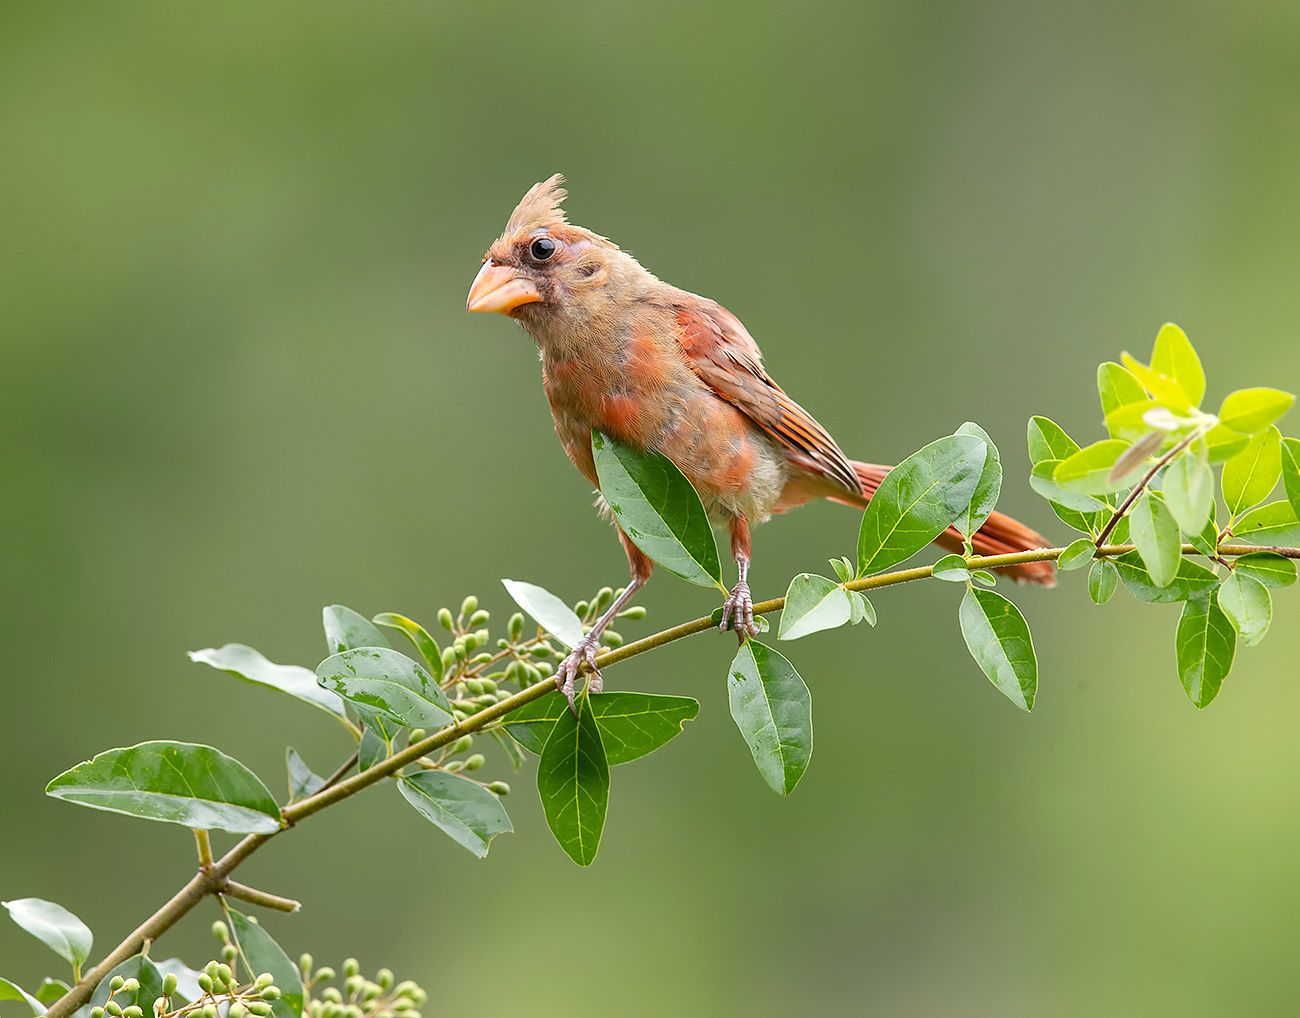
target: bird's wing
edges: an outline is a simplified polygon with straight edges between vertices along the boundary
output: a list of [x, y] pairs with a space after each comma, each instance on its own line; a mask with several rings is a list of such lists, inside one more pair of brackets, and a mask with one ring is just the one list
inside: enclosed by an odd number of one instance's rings
[[779, 443], [795, 465], [821, 476], [852, 494], [863, 493], [857, 474], [831, 436], [810, 414], [788, 396], [765, 371], [758, 346], [741, 322], [725, 308], [702, 297], [674, 304], [676, 337], [693, 370], [717, 395], [742, 411], [750, 420]]

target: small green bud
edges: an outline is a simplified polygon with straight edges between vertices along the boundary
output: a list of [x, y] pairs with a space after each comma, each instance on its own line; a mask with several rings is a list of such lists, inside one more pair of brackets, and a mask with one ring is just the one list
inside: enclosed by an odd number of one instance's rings
[[[422, 728], [417, 728], [411, 730], [408, 736], [408, 745], [417, 743], [423, 740], [427, 735], [427, 731]], [[308, 969], [304, 969], [304, 972], [311, 971]]]
[[539, 677], [550, 677], [554, 672], [554, 667], [548, 662], [541, 662], [535, 667]]
[[112, 1000], [108, 1000], [105, 1005], [105, 1011], [113, 1018], [120, 1018], [123, 1012], [122, 1006]]
[[345, 992], [349, 997], [358, 994], [365, 983], [359, 975], [352, 975], [346, 979], [345, 986]]
[[367, 982], [361, 995], [363, 1001], [368, 1002], [372, 1001], [378, 997], [383, 992], [381, 987], [377, 984], [373, 982]]
[[472, 771], [481, 768], [486, 762], [485, 755], [478, 753], [471, 756], [465, 760], [465, 769]]
[[439, 609], [437, 616], [438, 623], [444, 628], [449, 631], [453, 631], [454, 627], [454, 621], [451, 612], [444, 607]]
[[474, 631], [475, 642], [477, 647], [485, 647], [490, 641], [490, 631], [485, 628], [479, 628]]
[[96, 1006], [91, 1009], [90, 1018], [104, 1018], [105, 1008], [101, 1006]]
[[451, 648], [456, 661], [463, 661], [467, 659], [469, 653], [468, 644], [468, 640], [472, 639], [472, 635], [458, 638]]
[[472, 659], [472, 663], [480, 666], [488, 663], [493, 659], [493, 655], [490, 653], [485, 651], [478, 654]]
[[317, 982], [328, 982], [335, 977], [335, 971], [332, 967], [326, 966], [316, 971], [315, 976]]
[[413, 991], [418, 989], [417, 984], [413, 981], [405, 979], [402, 983], [398, 984], [394, 991], [395, 996], [401, 998], [406, 998], [411, 996]]
[[[344, 971], [345, 977], [349, 978], [356, 977], [359, 973], [359, 962], [354, 958], [347, 958], [344, 962]], [[468, 610], [473, 611], [472, 607], [462, 609], [463, 611]]]
[[507, 650], [510, 646], [510, 641], [505, 638], [498, 638], [495, 645], [501, 650]]
[[137, 1005], [130, 1005], [123, 1009], [122, 1014], [122, 1018], [143, 1018], [143, 1009]]
[[453, 760], [444, 765], [444, 768], [447, 772], [456, 773], [464, 769], [465, 761], [459, 760]]
[[327, 987], [321, 994], [322, 998], [328, 1002], [337, 1004], [342, 1002], [342, 995], [336, 987]]
[[206, 972], [198, 974], [197, 981], [200, 988], [204, 993], [211, 993], [214, 989], [214, 980]]
[[162, 993], [166, 996], [170, 996], [176, 992], [178, 982], [176, 974], [168, 972], [164, 977]]
[[454, 720], [458, 722], [466, 720], [468, 715], [463, 711], [458, 709], [454, 709], [453, 714]]
[[363, 1012], [359, 1006], [355, 1004], [351, 1004], [346, 1007], [345, 1012], [348, 1018], [362, 1018]]
[[490, 613], [482, 608], [473, 613], [469, 620], [468, 625], [475, 628], [481, 627], [487, 624], [490, 619]]
[[119, 975], [114, 977], [110, 982], [109, 987], [111, 993], [115, 993], [123, 989], [125, 983], [125, 979]]
[[612, 603], [614, 596], [614, 592], [612, 588], [608, 587], [602, 587], [595, 597], [593, 603], [593, 607], [598, 614], [604, 612], [607, 607]]
[[219, 978], [219, 963], [215, 961], [209, 961], [204, 969], [214, 980]]
[[237, 954], [237, 950], [233, 944], [227, 944], [222, 950], [222, 956], [225, 962], [233, 962]]
[[485, 690], [481, 681], [477, 679], [467, 679], [464, 684], [467, 690], [472, 694], [478, 695], [483, 693]]
[[228, 964], [220, 964], [218, 967], [218, 972], [222, 981], [229, 985], [233, 984], [234, 976], [232, 969]]
[[139, 980], [133, 977], [125, 980], [121, 988], [124, 993], [135, 993], [139, 991], [140, 985]]
[[[314, 962], [313, 956], [309, 953], [304, 953], [300, 956], [299, 965], [301, 972], [305, 975], [311, 972]], [[411, 733], [413, 741], [419, 741], [414, 739], [415, 731], [423, 731], [421, 730], [416, 730]]]
[[451, 751], [451, 755], [458, 755], [467, 751], [473, 744], [473, 735], [466, 735], [461, 737], [452, 744]]
[[481, 705], [472, 700], [460, 700], [455, 702], [455, 706], [461, 709], [467, 714], [477, 713], [481, 709]]
[[620, 646], [624, 643], [623, 637], [617, 632], [613, 630], [607, 629], [604, 633], [602, 637], [603, 642], [612, 648], [616, 648]]
[[395, 978], [393, 972], [387, 968], [381, 968], [376, 975], [376, 981], [382, 990], [386, 990], [391, 989], [394, 984]]
[[281, 995], [281, 990], [276, 986], [272, 985], [265, 988], [259, 993], [262, 1000], [273, 1001], [279, 999]]
[[540, 644], [529, 651], [529, 655], [533, 658], [540, 660], [546, 660], [553, 656], [553, 649], [548, 645], [544, 644]]
[[525, 622], [523, 614], [516, 612], [508, 619], [507, 630], [508, 634], [511, 641], [517, 641], [522, 635], [524, 630]]
[[528, 682], [531, 684], [541, 680], [542, 674], [539, 668], [530, 664], [525, 666]]
[[478, 598], [471, 594], [463, 600], [461, 608], [461, 614], [467, 616], [471, 615], [478, 609]]
[[203, 1018], [217, 1018], [218, 1014], [218, 1008], [212, 1004], [208, 1004], [203, 1007], [200, 1013]]
[[480, 680], [484, 692], [491, 693], [497, 692], [498, 688], [497, 683], [491, 678], [484, 678]]
[[496, 703], [496, 695], [491, 693], [485, 693], [474, 698], [474, 702], [483, 706], [490, 706]]
[[488, 785], [488, 789], [495, 794], [504, 796], [510, 794], [510, 787], [507, 782], [498, 780], [493, 782]]
[[264, 972], [259, 974], [254, 982], [254, 989], [259, 991], [274, 984], [274, 976], [269, 972]]
[[228, 1018], [246, 1018], [249, 1012], [247, 1007], [241, 1002], [236, 1001], [231, 1003], [227, 1012]]
[[270, 1003], [259, 1000], [255, 1001], [251, 1001], [246, 1004], [248, 1011], [259, 1018], [267, 1018], [273, 1013], [273, 1007]]
[[453, 647], [446, 647], [442, 653], [442, 659], [444, 670], [449, 671], [455, 666], [456, 660], [456, 655]]
[[590, 609], [589, 603], [585, 600], [581, 600], [575, 603], [574, 608], [575, 613], [580, 617], [585, 617]]
[[619, 613], [619, 617], [634, 620], [639, 620], [644, 618], [647, 614], [647, 610], [644, 606], [638, 605], [634, 605]]
[[229, 942], [229, 932], [225, 923], [221, 921], [217, 921], [212, 924], [211, 931], [214, 937], [223, 944]]

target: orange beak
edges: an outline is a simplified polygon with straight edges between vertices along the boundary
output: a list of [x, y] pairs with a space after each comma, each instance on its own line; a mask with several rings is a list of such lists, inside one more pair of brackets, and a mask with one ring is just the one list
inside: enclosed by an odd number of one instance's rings
[[483, 264], [472, 285], [467, 298], [466, 310], [470, 312], [493, 312], [505, 314], [524, 304], [541, 301], [541, 297], [533, 283], [525, 277], [519, 276], [508, 266], [498, 265], [489, 260]]

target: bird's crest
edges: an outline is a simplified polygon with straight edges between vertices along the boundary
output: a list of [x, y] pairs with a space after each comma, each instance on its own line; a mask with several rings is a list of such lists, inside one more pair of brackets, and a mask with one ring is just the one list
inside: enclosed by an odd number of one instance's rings
[[567, 197], [567, 190], [563, 187], [564, 176], [557, 172], [545, 180], [532, 186], [523, 197], [511, 215], [506, 228], [506, 235], [529, 231], [540, 227], [566, 224], [567, 220], [561, 204]]

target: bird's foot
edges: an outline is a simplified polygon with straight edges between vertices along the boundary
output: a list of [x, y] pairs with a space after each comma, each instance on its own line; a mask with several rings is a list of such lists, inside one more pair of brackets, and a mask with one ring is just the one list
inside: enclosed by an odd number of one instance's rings
[[598, 634], [587, 634], [567, 657], [561, 661], [554, 676], [557, 687], [566, 697], [570, 711], [576, 716], [575, 699], [575, 680], [585, 670], [587, 674], [587, 692], [598, 693], [603, 690], [603, 678], [595, 663], [599, 640]]
[[723, 605], [721, 621], [719, 627], [722, 631], [732, 630], [738, 633], [745, 633], [751, 636], [756, 636], [758, 632], [754, 617], [752, 596], [747, 582], [741, 579], [733, 588]]

